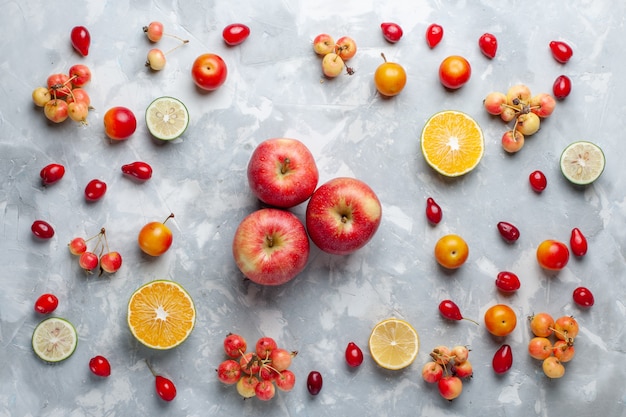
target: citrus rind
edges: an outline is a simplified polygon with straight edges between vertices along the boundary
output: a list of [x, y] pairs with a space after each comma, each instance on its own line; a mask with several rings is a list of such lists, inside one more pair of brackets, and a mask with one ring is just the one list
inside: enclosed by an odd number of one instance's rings
[[152, 101], [146, 110], [145, 119], [147, 127], [151, 134], [158, 139], [167, 141], [176, 139], [182, 135], [187, 129], [189, 122], [189, 114], [185, 105], [178, 99], [172, 97], [164, 96]]
[[62, 361], [72, 356], [77, 346], [78, 338], [75, 327], [66, 319], [55, 317], [50, 317], [40, 322], [33, 331], [32, 339], [31, 343], [34, 351], [38, 357], [47, 362], [54, 363]]
[[575, 185], [587, 185], [592, 183], [600, 177], [605, 167], [606, 161], [605, 156], [601, 148], [597, 145], [588, 141], [579, 141], [569, 144], [563, 151], [560, 158], [560, 169], [565, 178]]

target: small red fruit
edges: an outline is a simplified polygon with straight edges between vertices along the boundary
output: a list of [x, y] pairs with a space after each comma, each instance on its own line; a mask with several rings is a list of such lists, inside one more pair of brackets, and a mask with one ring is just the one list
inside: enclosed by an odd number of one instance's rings
[[318, 395], [322, 388], [323, 383], [323, 379], [321, 374], [317, 371], [311, 371], [307, 378], [307, 389], [311, 395]]
[[384, 37], [388, 42], [395, 43], [399, 41], [403, 34], [403, 30], [398, 24], [386, 22], [381, 24], [382, 33]]
[[96, 201], [103, 197], [107, 189], [106, 183], [98, 179], [92, 179], [86, 186], [84, 194], [87, 201]]
[[571, 232], [570, 243], [571, 250], [574, 255], [580, 257], [584, 256], [587, 252], [588, 246], [587, 241], [585, 237], [581, 231], [577, 228], [573, 228]]
[[516, 274], [507, 271], [503, 271], [497, 274], [496, 283], [497, 288], [506, 293], [511, 293], [516, 291], [521, 287], [520, 281]]
[[224, 29], [222, 34], [224, 40], [227, 45], [232, 46], [238, 45], [242, 43], [247, 39], [250, 34], [250, 28], [244, 24], [238, 23], [228, 24]]
[[494, 370], [497, 374], [501, 374], [507, 372], [511, 368], [513, 361], [513, 357], [511, 348], [508, 344], [504, 344], [498, 349], [494, 355], [492, 362], [492, 366]]
[[55, 232], [53, 228], [50, 224], [45, 221], [41, 220], [35, 220], [31, 226], [31, 230], [33, 234], [37, 237], [41, 239], [49, 239], [53, 237]]
[[532, 172], [529, 176], [529, 182], [533, 190], [538, 193], [542, 192], [547, 186], [547, 178], [541, 171], [537, 170]]
[[574, 290], [573, 295], [573, 299], [575, 303], [582, 307], [590, 307], [594, 305], [594, 297], [590, 290], [584, 287], [579, 287]]
[[551, 41], [549, 45], [553, 56], [556, 61], [563, 64], [569, 61], [573, 54], [573, 50], [568, 44], [562, 41]]
[[90, 44], [90, 40], [91, 40], [89, 31], [83, 26], [77, 26], [72, 29], [71, 34], [71, 41], [73, 48], [83, 56], [87, 56], [89, 51]]
[[432, 49], [441, 41], [444, 33], [443, 27], [437, 24], [433, 23], [434, 24], [429, 25], [426, 32], [426, 38], [428, 46]]
[[90, 359], [89, 363], [89, 367], [92, 373], [98, 376], [103, 377], [108, 377], [111, 373], [111, 369], [109, 361], [103, 356], [98, 355]]
[[433, 224], [438, 224], [442, 219], [442, 211], [440, 206], [436, 203], [434, 199], [429, 197], [427, 199], [426, 212], [426, 216], [429, 222]]
[[123, 173], [136, 179], [140, 181], [145, 181], [151, 178], [152, 174], [152, 167], [148, 163], [137, 161], [122, 166], [121, 169]]
[[480, 37], [478, 42], [481, 52], [486, 56], [491, 59], [495, 57], [497, 49], [497, 40], [495, 36], [489, 33], [485, 33]]
[[570, 94], [571, 90], [571, 81], [568, 77], [564, 75], [559, 75], [556, 79], [553, 85], [553, 93], [555, 98], [560, 99], [564, 99]]
[[60, 180], [64, 176], [65, 170], [64, 166], [56, 163], [51, 163], [43, 168], [40, 172], [40, 176], [44, 185], [49, 185], [54, 183]]
[[509, 242], [514, 242], [519, 239], [520, 235], [519, 229], [511, 223], [502, 221], [497, 224], [498, 230], [503, 239]]
[[58, 304], [58, 298], [52, 294], [47, 293], [41, 295], [36, 301], [34, 307], [35, 311], [41, 314], [48, 314], [52, 312], [57, 308]]
[[351, 367], [357, 367], [361, 365], [363, 361], [363, 354], [361, 349], [353, 342], [349, 342], [345, 352], [345, 356], [347, 364]]

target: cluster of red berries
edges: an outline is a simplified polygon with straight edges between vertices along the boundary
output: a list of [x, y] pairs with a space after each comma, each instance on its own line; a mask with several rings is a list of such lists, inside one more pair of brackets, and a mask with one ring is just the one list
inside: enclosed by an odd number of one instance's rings
[[473, 368], [471, 363], [468, 358], [469, 354], [469, 349], [465, 346], [458, 345], [450, 349], [448, 346], [442, 345], [434, 348], [430, 354], [432, 360], [423, 365], [422, 372], [422, 377], [427, 383], [437, 384], [440, 395], [447, 400], [452, 400], [458, 397], [462, 392], [463, 384], [462, 379], [473, 377]]
[[[73, 238], [68, 245], [70, 252], [74, 255], [79, 256], [79, 264], [86, 272], [91, 273], [99, 266], [101, 275], [103, 272], [114, 273], [119, 270], [122, 264], [122, 258], [119, 252], [114, 251], [110, 251], [106, 236], [106, 232], [103, 227], [99, 233], [87, 239], [80, 237]], [[88, 250], [87, 244], [94, 239], [97, 241], [91, 250]]]
[[69, 118], [77, 122], [87, 124], [87, 116], [90, 109], [90, 97], [83, 87], [90, 82], [92, 75], [89, 67], [83, 64], [76, 64], [70, 67], [68, 73], [56, 73], [48, 76], [46, 86], [36, 87], [32, 93], [32, 98], [35, 105], [43, 108], [45, 116], [51, 121], [55, 123], [61, 123]]
[[[529, 317], [529, 322], [530, 328], [534, 336], [530, 341], [528, 345], [528, 353], [533, 358], [542, 361], [542, 369], [546, 376], [550, 378], [561, 378], [565, 372], [565, 368], [563, 364], [570, 361], [575, 355], [574, 341], [579, 331], [579, 325], [573, 316], [564, 316], [560, 317], [556, 320], [548, 313], [543, 312]], [[553, 335], [557, 338], [554, 343], [549, 339]]]
[[264, 401], [272, 399], [276, 392], [276, 387], [282, 391], [289, 391], [295, 386], [295, 374], [287, 368], [291, 365], [292, 358], [296, 356], [297, 351], [289, 351], [278, 347], [276, 341], [270, 337], [261, 337], [256, 343], [254, 351], [247, 351], [247, 341], [240, 335], [229, 333], [224, 340], [223, 346], [228, 359], [220, 363], [216, 371], [218, 378], [222, 383], [230, 385], [236, 384], [237, 392], [245, 398], [255, 397]]

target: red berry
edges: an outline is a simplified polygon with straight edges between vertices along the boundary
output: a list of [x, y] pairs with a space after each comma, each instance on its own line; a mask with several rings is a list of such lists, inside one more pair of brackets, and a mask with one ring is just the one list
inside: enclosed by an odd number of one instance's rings
[[571, 230], [570, 245], [573, 255], [580, 257], [585, 255], [587, 251], [588, 247], [587, 241], [585, 237], [578, 227]]
[[498, 349], [494, 355], [492, 362], [492, 366], [495, 372], [499, 374], [505, 373], [511, 368], [513, 361], [513, 357], [511, 348], [508, 344], [504, 344]]
[[321, 391], [323, 383], [323, 379], [321, 374], [317, 371], [311, 371], [307, 378], [307, 389], [311, 395], [317, 395]]
[[145, 181], [151, 178], [152, 174], [152, 168], [149, 164], [140, 161], [136, 161], [122, 166], [121, 169], [123, 173], [136, 179], [141, 181]]
[[513, 224], [506, 222], [502, 221], [497, 224], [497, 227], [500, 234], [507, 242], [513, 242], [519, 239], [520, 233], [518, 229]]
[[31, 226], [31, 230], [34, 235], [39, 238], [44, 239], [49, 239], [53, 237], [55, 232], [52, 226], [48, 223], [42, 220], [35, 220]]
[[155, 379], [155, 386], [157, 394], [165, 401], [171, 401], [175, 398], [176, 394], [176, 390], [175, 386], [172, 381], [167, 378], [163, 377], [164, 376], [157, 375]]
[[573, 54], [573, 50], [567, 43], [560, 41], [551, 41], [549, 45], [553, 56], [556, 61], [563, 64], [569, 61]]
[[77, 26], [72, 29], [71, 34], [71, 42], [74, 49], [84, 56], [88, 55], [90, 44], [90, 34], [88, 30], [83, 26]]
[[553, 85], [553, 93], [556, 99], [564, 99], [570, 94], [571, 90], [571, 81], [568, 77], [564, 75], [559, 75], [556, 79]]
[[442, 39], [444, 32], [443, 27], [437, 24], [433, 23], [433, 24], [429, 25], [426, 32], [426, 37], [427, 43], [431, 49], [435, 47]]
[[443, 317], [447, 318], [447, 319], [459, 321], [463, 319], [463, 317], [458, 306], [454, 302], [450, 300], [442, 300], [439, 305], [439, 310]]
[[224, 41], [227, 45], [232, 46], [239, 45], [247, 39], [250, 34], [250, 28], [243, 24], [238, 23], [234, 23], [229, 25], [224, 28], [222, 33]]
[[41, 314], [48, 314], [52, 312], [57, 308], [58, 304], [58, 298], [52, 294], [47, 293], [41, 295], [36, 301], [34, 307], [35, 311]]
[[529, 180], [531, 187], [534, 191], [539, 193], [543, 191], [547, 186], [547, 180], [544, 174], [541, 171], [537, 170], [532, 172], [529, 176]]
[[111, 374], [111, 369], [109, 361], [103, 356], [98, 355], [90, 359], [89, 363], [89, 367], [92, 373], [98, 376], [103, 377], [107, 377]]
[[382, 33], [384, 37], [388, 42], [395, 43], [399, 41], [403, 34], [403, 30], [398, 24], [394, 23], [386, 23], [381, 24]]
[[481, 52], [486, 56], [491, 59], [495, 57], [497, 49], [497, 40], [495, 36], [489, 33], [485, 33], [480, 37], [478, 42]]
[[92, 179], [87, 185], [84, 192], [85, 198], [89, 201], [96, 201], [103, 197], [105, 193], [107, 188], [106, 183], [102, 181], [97, 179]]
[[516, 274], [507, 271], [503, 271], [497, 274], [496, 283], [497, 288], [504, 292], [508, 293], [517, 291], [520, 287], [520, 281]]
[[363, 354], [360, 348], [353, 342], [349, 342], [346, 349], [345, 353], [345, 357], [348, 365], [352, 367], [357, 367], [361, 365], [363, 361]]
[[427, 200], [426, 212], [426, 216], [429, 222], [433, 224], [438, 224], [442, 219], [442, 211], [440, 206], [436, 203], [434, 199], [429, 197]]
[[594, 297], [590, 290], [584, 287], [579, 287], [574, 290], [573, 294], [573, 298], [574, 302], [580, 306], [585, 307], [590, 307], [594, 305]]
[[40, 176], [44, 185], [52, 184], [60, 180], [64, 176], [65, 170], [64, 166], [56, 163], [52, 163], [44, 167], [40, 172]]

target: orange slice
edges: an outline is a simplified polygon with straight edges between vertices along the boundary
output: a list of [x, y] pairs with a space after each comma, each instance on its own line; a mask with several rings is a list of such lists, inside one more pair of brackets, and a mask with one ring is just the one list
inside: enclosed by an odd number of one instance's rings
[[143, 344], [151, 348], [163, 350], [174, 348], [184, 342], [190, 334], [194, 327], [196, 314], [193, 300], [180, 284], [172, 281], [162, 280], [156, 280], [143, 285], [133, 293], [128, 303], [127, 322], [132, 334]]
[[426, 123], [421, 133], [421, 150], [426, 161], [431, 167], [444, 176], [453, 177], [460, 176], [469, 172], [477, 166], [484, 153], [484, 140], [481, 128], [473, 118], [463, 112], [448, 110], [434, 114]]
[[394, 318], [390, 318], [382, 321], [376, 325], [373, 329], [369, 339], [369, 347], [371, 356], [378, 365], [386, 369], [397, 370], [407, 367], [416, 359], [419, 349], [419, 340], [418, 335], [414, 328], [407, 322], [403, 320]]

